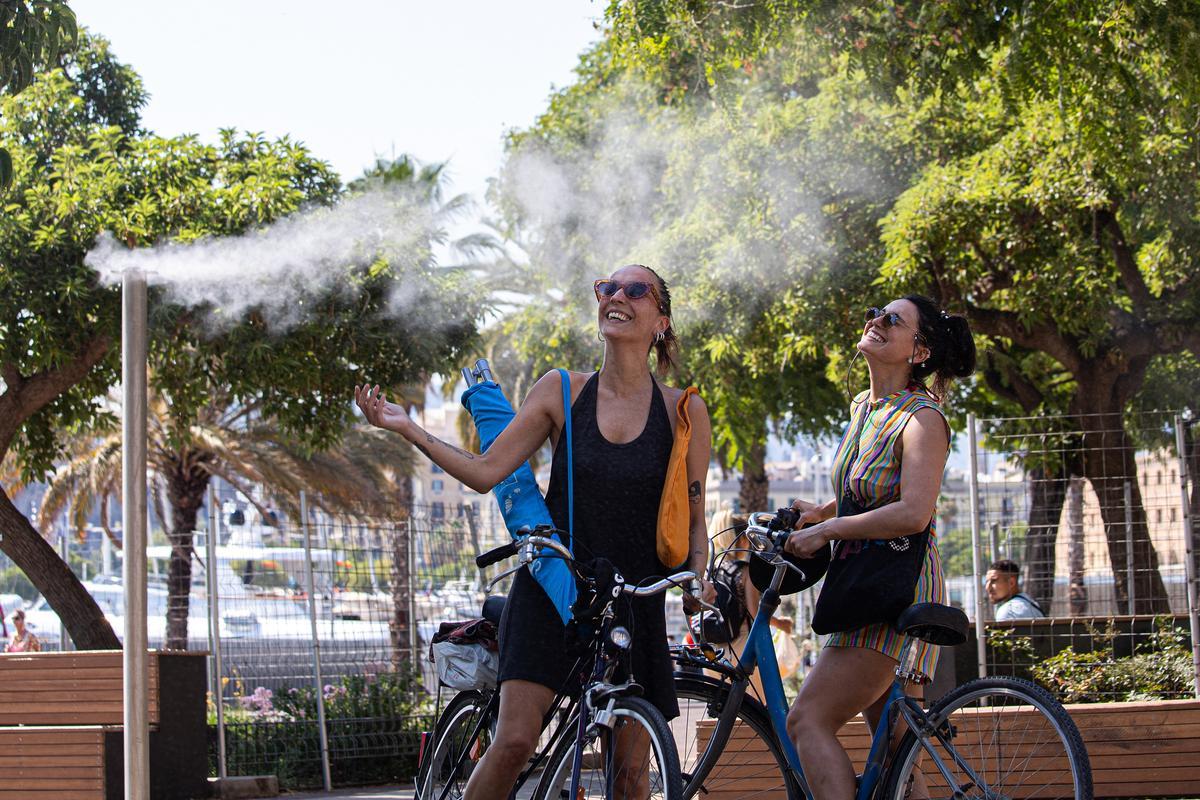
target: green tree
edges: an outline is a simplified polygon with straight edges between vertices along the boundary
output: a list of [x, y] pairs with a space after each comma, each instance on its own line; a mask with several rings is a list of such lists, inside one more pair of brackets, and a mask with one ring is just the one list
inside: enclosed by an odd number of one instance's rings
[[[36, 72], [48, 66], [56, 65], [63, 51], [74, 46], [77, 35], [75, 15], [64, 0], [0, 0], [0, 90], [14, 96], [32, 83]], [[0, 191], [11, 183], [13, 175], [12, 157], [6, 148], [0, 147]]]
[[[0, 220], [0, 287], [0, 374], [5, 382], [0, 404], [0, 453], [13, 450], [28, 479], [50, 472], [67, 436], [93, 427], [106, 416], [101, 402], [116, 380], [119, 298], [116, 289], [102, 284], [84, 258], [102, 231], [131, 248], [167, 239], [182, 243], [252, 231], [303, 206], [331, 206], [341, 199], [339, 181], [328, 167], [295, 142], [224, 131], [217, 145], [203, 145], [193, 137], [161, 138], [95, 121], [117, 117], [129, 121], [144, 97], [136, 76], [98, 45], [90, 57], [78, 59], [80, 73], [116, 79], [75, 80], [61, 71], [49, 73], [16, 98], [5, 101], [0, 139], [14, 154], [15, 176], [6, 214]], [[151, 306], [151, 359], [156, 391], [166, 400], [176, 445], [189, 446], [191, 426], [216, 389], [227, 393], [230, 406], [252, 407], [297, 445], [315, 451], [333, 446], [353, 417], [346, 391], [366, 376], [392, 388], [452, 361], [473, 338], [478, 305], [464, 274], [437, 269], [428, 219], [411, 198], [388, 194], [392, 214], [411, 221], [411, 234], [403, 243], [379, 243], [387, 258], [365, 253], [353, 262], [329, 264], [340, 278], [325, 285], [299, 286], [291, 325], [279, 325], [261, 304], [230, 312], [206, 301], [189, 305], [155, 290]], [[116, 639], [90, 598], [37, 532], [4, 495], [0, 497], [0, 521], [7, 532], [0, 546], [27, 573], [63, 618], [78, 647], [116, 646]], [[457, 293], [460, 301], [447, 308], [438, 300]], [[103, 86], [107, 92], [95, 97], [83, 88]]]

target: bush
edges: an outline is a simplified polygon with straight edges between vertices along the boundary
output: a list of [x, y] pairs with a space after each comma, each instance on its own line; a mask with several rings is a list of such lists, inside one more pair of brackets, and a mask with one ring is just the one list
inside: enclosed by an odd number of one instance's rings
[[[410, 781], [415, 774], [420, 732], [429, 726], [429, 718], [424, 715], [419, 687], [414, 674], [385, 672], [380, 674], [344, 677], [323, 687], [332, 776], [335, 784], [346, 785]], [[226, 750], [230, 775], [276, 774], [282, 786], [293, 789], [317, 786], [322, 783], [319, 737], [317, 696], [314, 686], [284, 687], [275, 692], [260, 686], [248, 694], [236, 694], [237, 706], [226, 711]], [[215, 775], [215, 708], [210, 703], [209, 715], [213, 745], [211, 767]]]
[[1040, 661], [1030, 657], [1034, 652], [1030, 638], [1012, 635], [1011, 630], [989, 632], [989, 644], [998, 652], [1029, 664], [1029, 675], [1065, 703], [1176, 699], [1192, 697], [1192, 656], [1185, 632], [1172, 624], [1168, 618], [1158, 618], [1154, 632], [1129, 657], [1115, 658], [1113, 650], [1114, 630], [1095, 631], [1097, 648], [1089, 652], [1077, 652], [1070, 646], [1051, 657]]

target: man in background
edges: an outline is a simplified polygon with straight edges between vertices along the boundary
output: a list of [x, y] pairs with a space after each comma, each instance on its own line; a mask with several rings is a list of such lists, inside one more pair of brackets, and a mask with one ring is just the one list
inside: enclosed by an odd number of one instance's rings
[[1005, 559], [991, 563], [986, 574], [984, 589], [995, 608], [995, 617], [996, 621], [1030, 618], [1040, 618], [1045, 616], [1043, 609], [1034, 599], [1020, 591], [1019, 583], [1020, 575], [1019, 565], [1011, 560]]

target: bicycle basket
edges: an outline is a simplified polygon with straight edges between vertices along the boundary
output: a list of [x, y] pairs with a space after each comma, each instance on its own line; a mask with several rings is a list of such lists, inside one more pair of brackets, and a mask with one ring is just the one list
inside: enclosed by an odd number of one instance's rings
[[497, 682], [499, 659], [495, 626], [487, 620], [476, 619], [463, 622], [446, 622], [441, 624], [430, 645], [430, 658], [434, 663], [439, 682], [456, 690], [493, 688]]

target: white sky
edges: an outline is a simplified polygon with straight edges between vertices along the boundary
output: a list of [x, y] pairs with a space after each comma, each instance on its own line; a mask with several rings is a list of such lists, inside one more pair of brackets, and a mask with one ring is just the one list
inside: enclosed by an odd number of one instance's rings
[[145, 126], [161, 134], [195, 133], [210, 142], [222, 126], [262, 132], [272, 137], [288, 134], [301, 141], [349, 181], [379, 155], [409, 153], [424, 161], [449, 160], [453, 189], [482, 199], [487, 178], [497, 173], [505, 130], [528, 125], [546, 105], [552, 87], [570, 84], [580, 51], [600, 36], [594, 25], [602, 20], [605, 0], [351, 0], [339, 3], [302, 0], [70, 0], [80, 24], [108, 38], [118, 58], [139, 71], [152, 97], [142, 116]]

